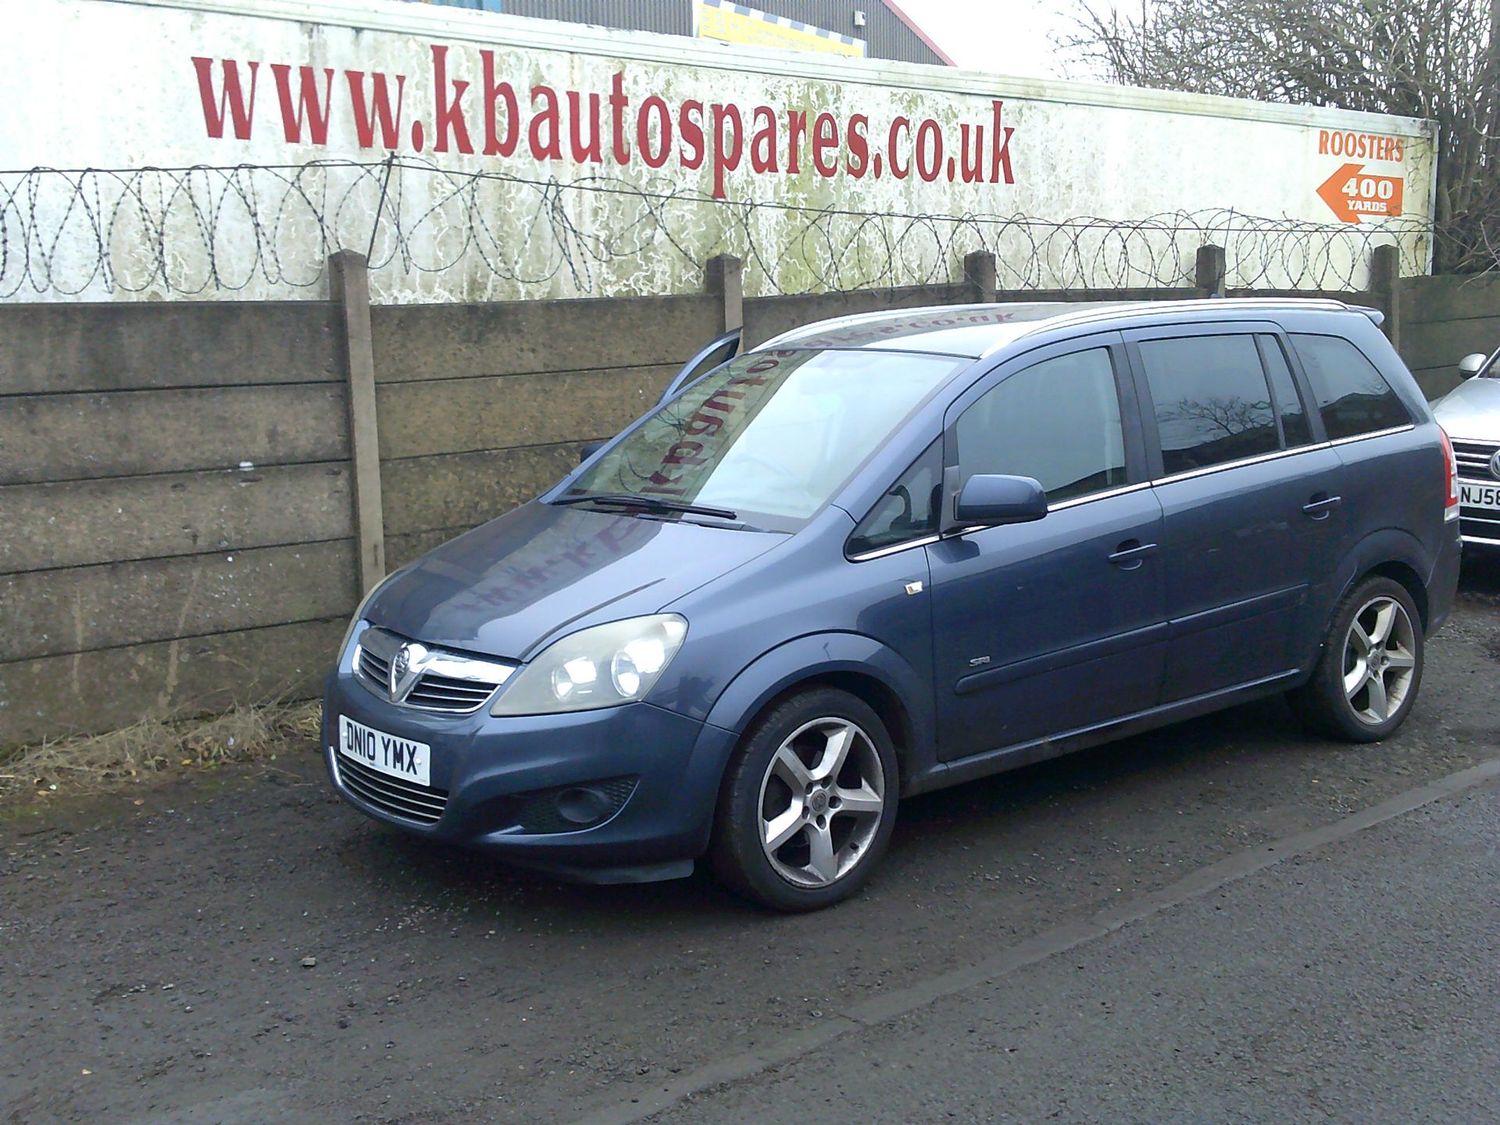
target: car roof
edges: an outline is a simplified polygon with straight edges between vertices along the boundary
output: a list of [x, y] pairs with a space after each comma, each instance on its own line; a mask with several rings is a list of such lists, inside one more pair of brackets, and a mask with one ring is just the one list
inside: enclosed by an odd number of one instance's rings
[[809, 324], [782, 334], [760, 345], [758, 349], [785, 348], [859, 349], [938, 353], [978, 359], [1021, 337], [1061, 326], [1095, 324], [1105, 328], [1112, 322], [1149, 315], [1172, 319], [1200, 319], [1206, 312], [1218, 317], [1231, 312], [1310, 310], [1360, 312], [1379, 322], [1379, 312], [1327, 299], [1287, 298], [1233, 298], [1212, 300], [1087, 302], [1024, 302], [938, 306], [857, 314]]

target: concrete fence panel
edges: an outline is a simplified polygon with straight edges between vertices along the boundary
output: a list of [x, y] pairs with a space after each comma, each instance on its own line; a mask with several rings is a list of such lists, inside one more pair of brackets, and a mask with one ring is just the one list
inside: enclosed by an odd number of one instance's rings
[[10, 402], [0, 417], [0, 450], [7, 451], [0, 467], [0, 484], [108, 478], [236, 466], [341, 461], [349, 457], [343, 420], [344, 390], [335, 384], [291, 384], [24, 396]]
[[1439, 276], [1406, 279], [1402, 284], [1403, 308], [1402, 355], [1430, 399], [1439, 397], [1458, 384], [1457, 362], [1466, 354], [1481, 352], [1488, 354], [1500, 346], [1500, 276]]
[[335, 325], [325, 304], [310, 302], [215, 302], [144, 304], [66, 304], [0, 305], [0, 394], [44, 394], [150, 388], [342, 381]]
[[340, 334], [329, 304], [213, 304], [0, 306], [0, 726], [0, 746], [277, 697], [305, 697], [312, 692], [357, 595], [353, 563], [354, 525]]

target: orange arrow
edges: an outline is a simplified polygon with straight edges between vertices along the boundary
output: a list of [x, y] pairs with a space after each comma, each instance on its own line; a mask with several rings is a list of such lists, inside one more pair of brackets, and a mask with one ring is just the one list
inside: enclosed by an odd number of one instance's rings
[[1317, 188], [1317, 193], [1342, 223], [1359, 223], [1363, 216], [1384, 217], [1401, 215], [1404, 190], [1404, 178], [1364, 174], [1364, 164], [1345, 163]]

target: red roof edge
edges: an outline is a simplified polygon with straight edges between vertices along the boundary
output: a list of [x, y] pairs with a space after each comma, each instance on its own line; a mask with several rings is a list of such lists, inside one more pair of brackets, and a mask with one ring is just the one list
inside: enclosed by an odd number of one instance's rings
[[912, 31], [944, 64], [951, 66], [957, 65], [952, 58], [933, 41], [893, 0], [882, 0], [884, 6]]

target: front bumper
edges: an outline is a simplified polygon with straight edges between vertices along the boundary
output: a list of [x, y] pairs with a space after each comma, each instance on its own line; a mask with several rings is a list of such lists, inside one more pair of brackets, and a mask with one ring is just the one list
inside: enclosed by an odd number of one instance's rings
[[[460, 716], [426, 713], [381, 699], [343, 669], [330, 676], [326, 683], [321, 742], [334, 786], [359, 811], [416, 835], [482, 849], [513, 863], [590, 881], [640, 881], [686, 875], [707, 847], [719, 782], [736, 735], [643, 702], [573, 714], [494, 718], [485, 710]], [[431, 745], [430, 790], [434, 819], [427, 823], [393, 811], [401, 803], [370, 800], [371, 787], [345, 768], [337, 746], [340, 714], [371, 728]], [[584, 787], [627, 797], [602, 822], [576, 830], [564, 820], [538, 815], [537, 810]]]

